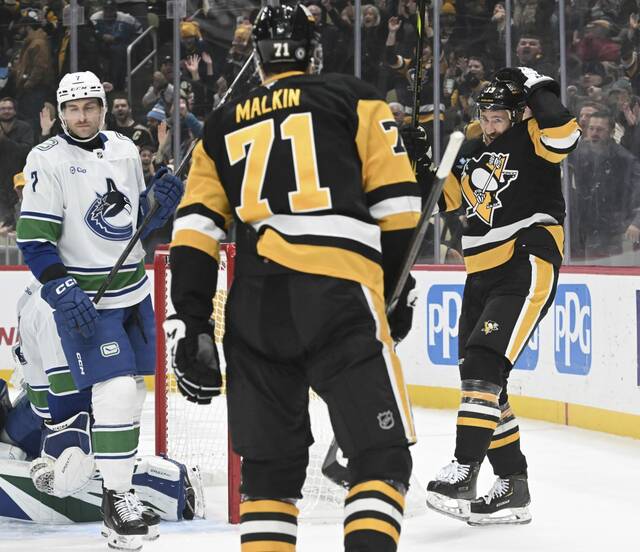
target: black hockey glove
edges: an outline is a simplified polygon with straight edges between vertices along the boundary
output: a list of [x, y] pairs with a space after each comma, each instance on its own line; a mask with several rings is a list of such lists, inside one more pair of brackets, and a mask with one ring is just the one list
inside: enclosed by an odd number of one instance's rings
[[176, 378], [179, 391], [187, 400], [200, 404], [210, 404], [213, 397], [220, 395], [222, 384], [222, 378], [220, 370], [219, 355], [213, 337], [213, 326], [208, 323], [198, 325], [194, 324], [190, 325], [176, 315], [172, 315], [164, 322], [163, 327], [165, 332], [167, 348], [170, 353], [172, 367]]
[[540, 88], [545, 87], [552, 91], [558, 96], [560, 96], [560, 85], [551, 77], [542, 75], [532, 68], [524, 67], [514, 67], [510, 68], [503, 68], [496, 72], [495, 79], [500, 81], [515, 82], [522, 86], [527, 96], [527, 97], [534, 91]]
[[414, 308], [417, 302], [417, 295], [414, 289], [416, 284], [415, 280], [410, 274], [406, 283], [398, 299], [396, 306], [389, 316], [388, 319], [392, 338], [396, 344], [400, 343], [408, 334], [411, 329], [412, 325], [413, 314]]
[[431, 164], [431, 149], [428, 143], [426, 132], [424, 128], [419, 125], [416, 127], [409, 125], [404, 125], [400, 128], [400, 132], [406, 151], [411, 161], [428, 168]]

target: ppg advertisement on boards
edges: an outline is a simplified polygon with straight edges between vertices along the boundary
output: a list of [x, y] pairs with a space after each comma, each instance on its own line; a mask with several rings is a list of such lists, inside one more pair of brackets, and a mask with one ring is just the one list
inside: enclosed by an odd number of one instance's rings
[[[632, 275], [572, 273], [570, 268], [563, 268], [554, 301], [542, 322], [530, 338], [517, 361], [510, 377], [510, 393], [526, 396], [573, 403], [636, 414], [640, 414], [640, 370], [638, 360], [638, 346], [640, 306], [640, 277]], [[418, 265], [412, 273], [416, 279], [419, 299], [415, 310], [413, 330], [398, 348], [408, 383], [438, 387], [459, 387], [458, 356], [459, 339], [458, 326], [466, 274], [457, 268], [432, 270]]]

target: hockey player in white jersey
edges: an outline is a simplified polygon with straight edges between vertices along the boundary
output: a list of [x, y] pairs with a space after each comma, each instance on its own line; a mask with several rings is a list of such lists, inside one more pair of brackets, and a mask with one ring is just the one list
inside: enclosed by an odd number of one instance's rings
[[[5, 382], [0, 379], [0, 479], [7, 474], [20, 483], [16, 490], [9, 484], [0, 495], [0, 516], [49, 523], [57, 521], [96, 521], [102, 493], [100, 474], [96, 472], [91, 441], [91, 390], [78, 391], [72, 379], [57, 331], [52, 309], [40, 296], [41, 284], [34, 279], [24, 290], [17, 303], [18, 331], [19, 338], [13, 348], [16, 370], [12, 379], [13, 386], [25, 390], [12, 404], [3, 394]], [[149, 530], [146, 540], [157, 538], [160, 519], [171, 520], [190, 519], [203, 513], [204, 505], [198, 472], [170, 459], [146, 456], [137, 460], [133, 482], [136, 493], [132, 498], [143, 499], [145, 506], [138, 499], [138, 507]], [[62, 499], [54, 502], [43, 498], [42, 492]]]
[[[96, 464], [104, 479], [103, 511], [109, 546], [127, 550], [138, 550], [148, 530], [137, 509], [130, 490], [139, 432], [133, 421], [138, 419], [144, 398], [143, 376], [155, 372], [155, 328], [148, 283], [143, 264], [144, 251], [139, 243], [134, 248], [98, 305], [93, 305], [92, 299], [150, 207], [137, 148], [129, 139], [114, 132], [101, 131], [106, 111], [106, 96], [100, 80], [90, 71], [64, 75], [57, 90], [58, 111], [64, 132], [32, 149], [23, 171], [27, 180], [17, 232], [18, 244], [31, 271], [42, 284], [41, 296], [54, 310], [54, 317], [74, 383], [80, 391], [91, 388], [93, 413], [92, 444]], [[163, 225], [173, 213], [183, 192], [183, 183], [162, 168], [152, 180], [152, 190], [159, 208], [147, 228], [147, 233]]]

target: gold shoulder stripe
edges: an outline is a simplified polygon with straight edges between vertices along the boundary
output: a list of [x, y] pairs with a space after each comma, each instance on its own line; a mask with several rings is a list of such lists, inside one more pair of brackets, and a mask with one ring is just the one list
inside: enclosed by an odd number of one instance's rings
[[184, 196], [177, 210], [198, 203], [219, 214], [225, 219], [225, 231], [230, 225], [232, 218], [229, 202], [223, 187], [214, 161], [206, 152], [200, 140], [194, 149], [192, 165], [187, 180]]
[[[387, 104], [381, 100], [359, 100], [357, 106], [358, 126], [356, 136], [356, 144], [362, 165], [364, 191], [368, 193], [382, 186], [403, 182], [416, 182], [415, 177], [405, 150], [401, 146], [397, 127], [394, 122], [393, 116]], [[386, 122], [391, 123], [386, 127], [382, 124]]]

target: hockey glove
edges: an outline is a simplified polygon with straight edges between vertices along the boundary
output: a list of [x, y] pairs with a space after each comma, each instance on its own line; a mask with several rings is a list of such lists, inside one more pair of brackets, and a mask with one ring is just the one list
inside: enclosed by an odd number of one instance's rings
[[175, 211], [182, 197], [184, 190], [184, 184], [181, 179], [174, 175], [169, 173], [167, 167], [162, 167], [157, 171], [152, 180], [149, 188], [140, 194], [140, 200], [141, 218], [144, 217], [150, 208], [150, 200], [158, 204], [159, 208], [148, 223], [146, 228], [141, 235], [144, 240], [151, 232], [163, 226]]
[[72, 277], [67, 276], [46, 282], [41, 289], [41, 296], [61, 317], [67, 331], [78, 331], [86, 340], [94, 335], [96, 322], [99, 315], [94, 305], [86, 294]]
[[425, 129], [421, 126], [414, 127], [410, 125], [404, 125], [399, 130], [407, 153], [411, 161], [428, 167], [432, 164], [430, 155], [431, 149], [428, 143]]
[[199, 328], [189, 327], [185, 322], [174, 314], [164, 322], [163, 327], [165, 331], [167, 347], [170, 352], [171, 362], [177, 382], [178, 390], [190, 401], [199, 404], [210, 404], [213, 397], [220, 395], [222, 384], [222, 378], [219, 366], [219, 358], [217, 349], [213, 339], [213, 327], [207, 324]]
[[159, 204], [160, 208], [157, 215], [165, 221], [174, 213], [181, 199], [184, 192], [184, 183], [180, 178], [168, 172], [167, 167], [162, 167], [156, 173], [151, 181], [151, 185], [155, 200]]
[[501, 68], [495, 75], [495, 80], [516, 82], [523, 88], [527, 97], [534, 91], [540, 88], [545, 87], [549, 89], [560, 97], [560, 88], [558, 83], [552, 78], [548, 76], [542, 75], [533, 69], [526, 67]]
[[413, 312], [415, 306], [417, 302], [417, 295], [414, 289], [416, 284], [415, 280], [410, 274], [406, 283], [398, 299], [396, 306], [389, 316], [388, 319], [392, 338], [396, 344], [400, 343], [408, 334], [412, 326]]

